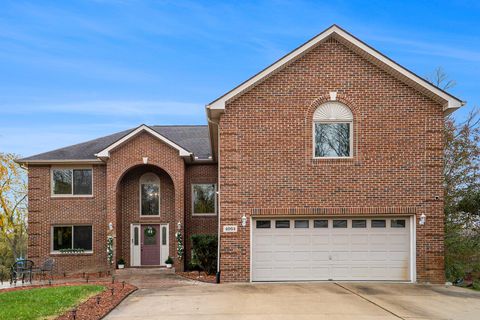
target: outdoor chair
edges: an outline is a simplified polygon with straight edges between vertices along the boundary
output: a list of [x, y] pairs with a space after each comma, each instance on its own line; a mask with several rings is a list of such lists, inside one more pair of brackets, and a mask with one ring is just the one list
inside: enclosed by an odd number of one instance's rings
[[19, 260], [12, 265], [10, 275], [10, 284], [15, 283], [16, 285], [17, 281], [17, 280], [22, 279], [22, 285], [25, 281], [26, 276], [30, 277], [28, 279], [31, 284], [32, 280], [32, 271], [34, 263], [33, 261], [29, 260]]
[[48, 275], [49, 275], [51, 280], [53, 280], [53, 276], [55, 264], [55, 259], [51, 258], [47, 259], [46, 259], [40, 267], [34, 268], [32, 269], [32, 273], [40, 275], [41, 279], [46, 280], [47, 276]]

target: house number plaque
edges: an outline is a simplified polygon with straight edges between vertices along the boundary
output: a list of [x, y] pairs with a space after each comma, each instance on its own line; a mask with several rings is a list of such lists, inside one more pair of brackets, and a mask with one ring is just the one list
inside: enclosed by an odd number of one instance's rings
[[223, 226], [223, 232], [226, 233], [233, 233], [237, 232], [237, 226], [235, 225], [225, 225], [227, 226]]

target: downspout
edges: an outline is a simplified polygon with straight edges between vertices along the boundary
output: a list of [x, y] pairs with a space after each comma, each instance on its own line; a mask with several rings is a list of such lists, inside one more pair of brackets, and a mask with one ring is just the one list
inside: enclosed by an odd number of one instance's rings
[[219, 122], [212, 121], [210, 118], [210, 112], [207, 106], [207, 121], [217, 126], [217, 184], [217, 204], [218, 202], [217, 211], [217, 241], [218, 241], [217, 246], [217, 264], [216, 283], [220, 283], [221, 272], [220, 267], [220, 257], [221, 253], [220, 246], [221, 230], [220, 211], [221, 213], [220, 198], [221, 195], [220, 190], [220, 137]]

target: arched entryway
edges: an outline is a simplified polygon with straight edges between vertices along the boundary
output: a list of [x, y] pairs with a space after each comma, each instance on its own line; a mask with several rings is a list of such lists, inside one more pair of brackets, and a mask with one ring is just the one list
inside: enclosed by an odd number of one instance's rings
[[170, 175], [160, 167], [153, 165], [138, 165], [127, 170], [119, 180], [116, 189], [116, 228], [117, 260], [123, 258], [127, 267], [156, 266], [164, 266], [168, 256], [175, 256], [175, 232], [177, 223], [175, 212], [175, 185]]

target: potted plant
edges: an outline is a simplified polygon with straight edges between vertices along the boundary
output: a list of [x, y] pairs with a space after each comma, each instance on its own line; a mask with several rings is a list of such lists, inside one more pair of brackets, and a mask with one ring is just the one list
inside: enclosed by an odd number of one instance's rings
[[120, 258], [118, 261], [117, 266], [118, 264], [118, 269], [124, 269], [125, 265], [125, 262], [123, 258]]
[[174, 261], [173, 260], [170, 256], [169, 256], [165, 262], [166, 263], [166, 267], [168, 268], [172, 268], [172, 265]]

